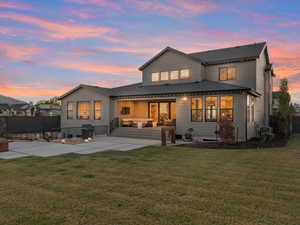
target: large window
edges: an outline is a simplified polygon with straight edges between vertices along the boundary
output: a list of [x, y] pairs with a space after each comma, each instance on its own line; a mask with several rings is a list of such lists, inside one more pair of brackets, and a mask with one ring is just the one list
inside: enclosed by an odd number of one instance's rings
[[220, 99], [220, 119], [223, 120], [233, 120], [233, 96], [221, 96]]
[[217, 103], [218, 105], [217, 100], [219, 98], [215, 97], [211, 96], [212, 97], [206, 97], [205, 100], [205, 106], [206, 110], [204, 111], [206, 111], [205, 116], [206, 114], [206, 121], [209, 122], [213, 122], [217, 121]]
[[79, 102], [77, 106], [77, 118], [80, 120], [87, 120], [89, 119], [90, 111], [90, 103], [88, 102]]
[[67, 106], [67, 118], [68, 120], [72, 120], [73, 118], [73, 103], [68, 103]]
[[254, 103], [255, 101], [254, 97], [250, 96], [247, 96], [247, 118], [248, 122], [252, 121], [252, 123], [255, 119], [255, 112]]
[[159, 81], [159, 73], [152, 73], [152, 79], [151, 77], [152, 81]]
[[228, 80], [235, 80], [236, 78], [236, 68], [234, 67], [223, 67], [219, 69], [219, 80], [223, 81]]
[[97, 120], [101, 120], [102, 116], [102, 106], [101, 101], [98, 101], [94, 102], [94, 119]]
[[172, 80], [176, 80], [179, 79], [179, 71], [178, 70], [176, 71], [171, 71], [170, 75], [170, 79]]
[[194, 97], [196, 98], [192, 98], [191, 115], [192, 122], [193, 121], [202, 122], [203, 120], [203, 106], [202, 97]]
[[185, 70], [181, 70], [180, 74], [180, 78], [183, 79], [188, 79], [190, 77], [190, 73], [189, 69], [183, 69]]
[[169, 72], [161, 72], [160, 75], [160, 80], [165, 81], [165, 80], [169, 80]]

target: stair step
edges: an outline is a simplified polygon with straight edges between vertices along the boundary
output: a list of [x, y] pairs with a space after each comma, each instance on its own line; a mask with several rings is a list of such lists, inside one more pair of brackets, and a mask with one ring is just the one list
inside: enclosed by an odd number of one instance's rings
[[136, 138], [147, 139], [151, 139], [160, 140], [161, 138], [161, 130], [159, 129], [144, 129], [132, 128], [120, 127], [122, 128], [117, 128], [112, 131], [111, 136], [124, 137]]

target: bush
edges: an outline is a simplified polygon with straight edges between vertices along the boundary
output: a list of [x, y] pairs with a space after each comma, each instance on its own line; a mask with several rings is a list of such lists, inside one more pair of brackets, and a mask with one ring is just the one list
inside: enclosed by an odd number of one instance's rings
[[223, 120], [218, 122], [219, 129], [217, 133], [220, 138], [222, 142], [229, 144], [231, 144], [235, 143], [234, 130], [233, 122], [228, 120]]

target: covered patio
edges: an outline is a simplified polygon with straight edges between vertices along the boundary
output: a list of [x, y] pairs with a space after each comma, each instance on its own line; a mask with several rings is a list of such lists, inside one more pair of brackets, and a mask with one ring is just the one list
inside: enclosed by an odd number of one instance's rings
[[176, 126], [176, 99], [164, 99], [156, 100], [150, 99], [148, 100], [120, 100], [116, 101], [116, 110], [115, 117], [118, 118], [119, 127], [128, 127], [139, 128], [158, 129], [163, 126]]

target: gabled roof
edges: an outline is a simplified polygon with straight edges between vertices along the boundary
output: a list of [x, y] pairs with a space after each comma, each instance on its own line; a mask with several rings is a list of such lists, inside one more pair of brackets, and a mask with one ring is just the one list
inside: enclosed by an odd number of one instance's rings
[[145, 86], [140, 83], [135, 84], [111, 89], [111, 97], [132, 96], [156, 95], [169, 94], [179, 94], [198, 93], [217, 92], [240, 91], [251, 91], [250, 88], [218, 82], [206, 80], [201, 81], [188, 83], [186, 83], [155, 85], [149, 85]]
[[[227, 63], [245, 61], [254, 60], [258, 58], [262, 52], [266, 47], [266, 42], [257, 43], [245, 45], [226, 48], [212, 50], [187, 54], [185, 53], [170, 47], [167, 47], [153, 57], [138, 69], [142, 70], [145, 68], [158, 58], [168, 51], [171, 51], [175, 53], [183, 56], [202, 64], [207, 65], [213, 65]], [[267, 59], [267, 63], [269, 63], [269, 59], [268, 54], [266, 49]]]
[[24, 105], [29, 104], [24, 101], [18, 100], [7, 96], [1, 95], [0, 96], [0, 105]]
[[154, 61], [165, 53], [169, 51], [171, 51], [177, 54], [181, 55], [190, 59], [199, 63], [201, 63], [201, 60], [198, 59], [193, 57], [190, 55], [175, 49], [170, 47], [167, 47], [161, 51], [156, 55], [153, 57], [140, 67], [139, 66], [139, 70], [142, 70], [152, 63]]
[[58, 100], [61, 100], [66, 97], [70, 95], [78, 90], [82, 88], [84, 88], [94, 91], [99, 92], [103, 94], [108, 96], [110, 92], [110, 89], [109, 88], [105, 88], [97, 86], [94, 86], [81, 84], [76, 87], [72, 89], [63, 95], [58, 98]]
[[260, 43], [256, 43], [252, 44], [233, 47], [220, 49], [205, 51], [201, 52], [197, 52], [189, 54], [191, 56], [195, 58], [196, 58], [202, 62], [207, 65], [212, 65], [226, 63], [242, 61], [253, 60], [259, 57], [262, 52], [265, 48], [266, 46], [266, 42], [262, 42]]

